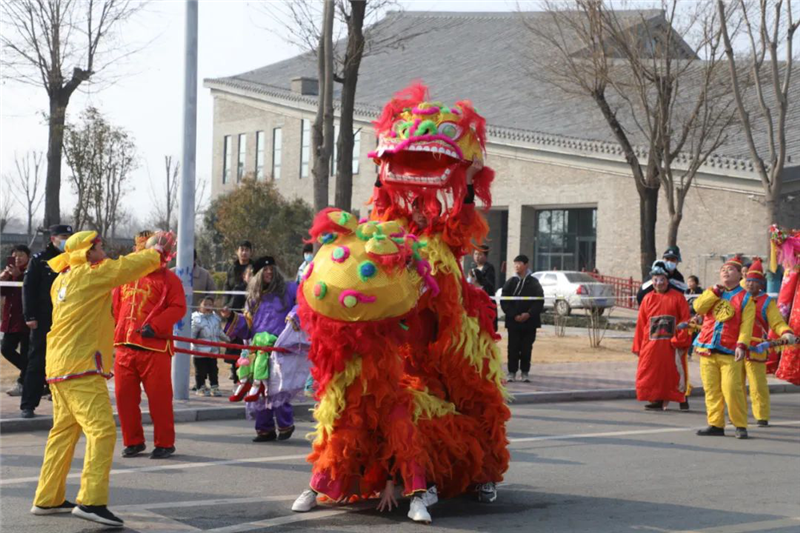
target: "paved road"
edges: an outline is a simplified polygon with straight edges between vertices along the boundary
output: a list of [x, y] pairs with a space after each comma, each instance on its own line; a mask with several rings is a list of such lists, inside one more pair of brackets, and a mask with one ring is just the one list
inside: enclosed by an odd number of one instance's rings
[[[513, 406], [510, 433], [513, 462], [496, 504], [479, 504], [467, 497], [442, 502], [431, 509], [435, 523], [426, 531], [649, 532], [679, 532], [730, 533], [757, 531], [800, 532], [800, 393], [773, 396], [773, 428], [751, 430], [751, 440], [696, 437], [693, 430], [705, 424], [702, 411], [647, 413], [633, 400]], [[252, 429], [246, 421], [245, 420], [179, 424], [179, 454], [171, 461], [155, 462], [146, 458], [116, 459], [111, 480], [111, 508], [126, 520], [130, 532], [209, 531], [230, 533], [256, 531], [327, 531], [368, 532], [426, 530], [406, 520], [407, 503], [398, 513], [382, 514], [370, 509], [330, 506], [308, 514], [290, 513], [291, 502], [305, 488], [310, 467], [303, 460], [310, 446], [300, 438], [281, 443], [251, 444]], [[45, 433], [1, 436], [0, 527], [4, 533], [68, 533], [99, 530], [94, 525], [69, 516], [35, 517], [28, 514], [44, 446]], [[76, 457], [68, 489], [69, 498], [75, 497], [81, 457]], [[307, 432], [311, 425], [305, 422], [296, 435]]]

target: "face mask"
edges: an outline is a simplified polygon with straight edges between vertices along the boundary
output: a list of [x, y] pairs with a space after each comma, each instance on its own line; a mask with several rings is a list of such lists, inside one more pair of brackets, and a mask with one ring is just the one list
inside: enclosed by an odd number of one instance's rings
[[58, 240], [56, 246], [59, 250], [63, 252], [65, 251], [66, 241], [67, 240]]
[[670, 272], [674, 271], [677, 267], [677, 262], [665, 261], [665, 265]]
[[314, 255], [311, 253], [306, 253], [305, 255], [304, 253], [304, 258], [305, 262], [311, 262], [313, 259]]

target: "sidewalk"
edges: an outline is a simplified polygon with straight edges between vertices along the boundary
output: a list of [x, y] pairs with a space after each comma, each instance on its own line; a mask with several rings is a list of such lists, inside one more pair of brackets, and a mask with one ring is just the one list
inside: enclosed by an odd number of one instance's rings
[[[537, 403], [579, 400], [602, 400], [624, 398], [635, 398], [636, 359], [626, 362], [563, 363], [534, 365], [531, 372], [532, 383], [513, 382], [507, 385], [515, 403]], [[182, 422], [245, 418], [243, 403], [230, 403], [227, 398], [231, 390], [226, 388], [223, 397], [199, 397], [192, 394], [189, 400], [175, 400], [174, 405], [176, 421]], [[43, 399], [34, 419], [19, 419], [19, 398], [13, 398], [3, 394], [0, 398], [0, 432], [20, 432], [50, 430], [52, 422], [52, 403]], [[800, 387], [769, 377], [770, 389], [772, 393], [800, 392]], [[313, 403], [306, 397], [299, 403], [295, 404], [295, 417], [301, 420], [310, 420]], [[702, 395], [697, 357], [690, 364], [690, 380], [694, 389], [692, 396]], [[150, 424], [146, 396], [142, 394], [143, 421]], [[113, 380], [108, 383], [113, 407], [114, 404]], [[231, 387], [229, 382], [223, 382], [222, 387]], [[701, 405], [694, 405], [699, 410]]]

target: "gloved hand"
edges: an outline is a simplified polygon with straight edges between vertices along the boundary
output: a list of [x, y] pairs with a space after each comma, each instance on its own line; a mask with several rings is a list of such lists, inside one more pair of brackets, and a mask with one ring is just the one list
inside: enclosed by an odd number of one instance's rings
[[783, 339], [787, 340], [788, 344], [796, 344], [797, 342], [797, 337], [791, 332], [787, 332], [782, 335]]
[[170, 262], [175, 255], [174, 251], [176, 242], [176, 238], [173, 232], [158, 231], [153, 236], [149, 238], [146, 244], [146, 248], [153, 248], [161, 254], [162, 266], [164, 266]]
[[152, 328], [149, 324], [145, 324], [140, 330], [140, 333], [143, 338], [155, 338], [156, 334]]

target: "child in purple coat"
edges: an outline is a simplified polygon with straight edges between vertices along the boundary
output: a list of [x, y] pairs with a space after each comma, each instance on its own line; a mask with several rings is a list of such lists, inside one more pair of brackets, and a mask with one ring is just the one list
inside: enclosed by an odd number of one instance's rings
[[[253, 266], [253, 274], [248, 284], [244, 314], [233, 313], [226, 309], [222, 312], [223, 318], [227, 318], [226, 335], [250, 341], [258, 333], [267, 332], [277, 337], [284, 331], [287, 317], [296, 304], [297, 282], [287, 281], [278, 268], [273, 257], [265, 256], [258, 259]], [[289, 439], [295, 428], [291, 403], [287, 401], [271, 403], [269, 390], [266, 397], [246, 404], [248, 418], [255, 418], [255, 427], [257, 435], [252, 441], [263, 442]]]

